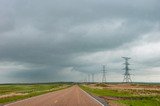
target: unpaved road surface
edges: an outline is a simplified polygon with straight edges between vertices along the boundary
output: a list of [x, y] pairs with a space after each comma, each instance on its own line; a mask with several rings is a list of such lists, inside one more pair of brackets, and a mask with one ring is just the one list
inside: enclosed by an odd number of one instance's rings
[[75, 85], [76, 86], [73, 86], [69, 88], [62, 90], [54, 92], [53, 92], [46, 94], [35, 97], [34, 97], [27, 99], [5, 105], [6, 106], [102, 106], [102, 105], [87, 94], [83, 91], [79, 87]]

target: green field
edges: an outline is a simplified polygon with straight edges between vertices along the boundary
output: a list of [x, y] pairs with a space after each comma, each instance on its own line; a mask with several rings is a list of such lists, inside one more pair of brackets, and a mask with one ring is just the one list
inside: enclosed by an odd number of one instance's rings
[[55, 83], [57, 84], [14, 84], [4, 85], [0, 85], [0, 104], [5, 104], [11, 102], [12, 102], [23, 99], [39, 95], [50, 92], [55, 91], [66, 88], [70, 86], [70, 84], [63, 84], [59, 83], [61, 84]]
[[[143, 90], [135, 89], [137, 90], [129, 89], [125, 90], [121, 89], [112, 89], [105, 87], [98, 88], [89, 86], [90, 85], [81, 85], [80, 87], [84, 90], [89, 93], [100, 97], [103, 98], [112, 106], [112, 104], [120, 106], [125, 106], [123, 105], [128, 106], [160, 106], [160, 90], [145, 90], [141, 89]], [[149, 84], [148, 86], [150, 86]], [[110, 99], [107, 99], [108, 98]]]

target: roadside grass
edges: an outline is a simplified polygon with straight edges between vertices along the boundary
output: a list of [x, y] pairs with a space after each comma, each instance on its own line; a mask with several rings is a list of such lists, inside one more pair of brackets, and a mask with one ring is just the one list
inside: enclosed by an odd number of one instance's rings
[[82, 89], [97, 96], [105, 96], [118, 97], [130, 97], [135, 96], [137, 95], [133, 95], [125, 91], [121, 91], [115, 90], [105, 89], [91, 88], [87, 86], [80, 86]]
[[135, 93], [134, 90], [116, 90], [104, 88], [92, 88], [86, 85], [80, 85], [81, 88], [87, 92], [94, 95], [105, 98], [105, 99], [109, 98], [113, 98], [108, 100], [113, 102], [111, 103], [117, 103], [115, 104], [122, 106], [120, 105], [125, 106], [123, 105], [130, 106], [160, 106], [160, 95], [156, 94], [158, 95], [148, 95], [148, 92], [153, 92], [151, 91], [146, 91], [147, 93], [147, 95], [141, 95], [137, 93], [138, 91], [138, 89]]
[[159, 102], [160, 98], [160, 97], [153, 97], [155, 98], [151, 97], [149, 98], [144, 98], [141, 100], [122, 100], [116, 101], [117, 103], [122, 104], [126, 104], [128, 106], [160, 106], [160, 100]]
[[0, 98], [0, 104], [5, 104], [11, 102], [15, 102], [15, 101], [23, 99], [28, 98], [35, 96], [36, 96], [46, 93], [55, 91], [63, 89], [68, 87], [72, 85], [66, 84], [25, 84], [23, 85], [0, 85], [0, 96], [9, 94], [13, 93], [17, 94], [16, 93], [26, 94], [24, 95], [18, 95], [10, 96], [2, 98]]

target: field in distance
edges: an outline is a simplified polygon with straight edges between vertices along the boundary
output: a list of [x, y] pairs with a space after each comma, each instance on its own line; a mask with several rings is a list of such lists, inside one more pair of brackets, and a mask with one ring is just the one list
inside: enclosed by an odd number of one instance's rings
[[110, 106], [160, 106], [160, 84], [102, 84], [98, 83], [96, 84], [84, 84], [80, 85], [81, 88], [91, 94], [94, 95], [98, 96], [106, 100], [109, 105]]
[[66, 88], [72, 85], [69, 83], [50, 83], [48, 84], [1, 84], [0, 87], [0, 105], [12, 102], [16, 102], [15, 101], [23, 99], [28, 98], [39, 95], [50, 92], [55, 91]]

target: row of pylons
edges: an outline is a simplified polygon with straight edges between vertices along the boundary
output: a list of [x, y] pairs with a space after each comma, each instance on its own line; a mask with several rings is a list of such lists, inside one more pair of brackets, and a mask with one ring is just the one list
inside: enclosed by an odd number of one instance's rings
[[[121, 57], [126, 61], [123, 63], [125, 67], [122, 69], [125, 70], [124, 75], [123, 73], [124, 76], [123, 81], [124, 83], [128, 83], [132, 82], [131, 78], [131, 74], [130, 74], [129, 70], [132, 70], [129, 68], [129, 64], [130, 65], [128, 61], [130, 61], [128, 60], [132, 58], [126, 57]], [[103, 65], [102, 68], [101, 72], [102, 70], [102, 83], [106, 83], [107, 81], [106, 76], [107, 70], [106, 69], [106, 65]], [[87, 82], [85, 81], [90, 82], [94, 82], [94, 73], [90, 73], [92, 74], [87, 74], [88, 78], [89, 79], [85, 79], [84, 82]]]
[[[132, 58], [126, 57], [121, 57], [125, 60], [124, 65], [126, 66], [122, 69], [125, 70], [123, 81], [123, 82], [127, 83], [132, 82], [131, 78], [130, 74], [131, 75], [129, 72], [129, 70], [131, 70], [129, 67], [130, 64], [129, 64], [128, 60]], [[102, 74], [102, 83], [106, 83], [106, 74], [107, 72], [105, 68], [105, 65], [103, 65]]]
[[[125, 60], [124, 65], [126, 66], [122, 69], [125, 70], [123, 81], [123, 82], [127, 83], [132, 82], [131, 78], [130, 74], [131, 75], [129, 72], [129, 70], [131, 70], [129, 67], [130, 64], [129, 64], [128, 60], [132, 58], [126, 57], [121, 57]], [[102, 83], [106, 83], [106, 72], [105, 65], [103, 65], [102, 74], [103, 72], [102, 77]]]

